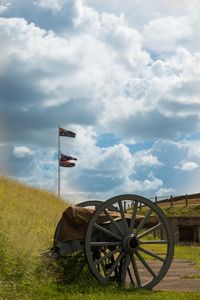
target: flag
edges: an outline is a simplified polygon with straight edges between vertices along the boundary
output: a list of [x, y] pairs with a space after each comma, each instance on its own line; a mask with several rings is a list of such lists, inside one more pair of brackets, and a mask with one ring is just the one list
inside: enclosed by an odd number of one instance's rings
[[59, 128], [59, 136], [61, 136], [75, 138], [76, 134], [74, 132], [70, 131], [67, 130], [63, 128]]
[[59, 162], [59, 166], [62, 167], [74, 167], [75, 165], [75, 163], [73, 163], [67, 160], [61, 160], [60, 158]]
[[60, 155], [59, 164], [60, 167], [74, 167], [75, 165], [76, 164], [70, 161], [71, 160], [77, 160], [77, 159], [70, 156], [65, 155], [61, 153]]
[[77, 161], [77, 159], [73, 157], [65, 155], [61, 153], [61, 160], [73, 160]]

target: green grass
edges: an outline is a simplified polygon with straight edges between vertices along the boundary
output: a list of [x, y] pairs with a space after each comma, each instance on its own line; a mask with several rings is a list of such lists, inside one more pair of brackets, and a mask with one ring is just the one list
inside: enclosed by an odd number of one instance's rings
[[175, 249], [174, 258], [176, 258], [190, 260], [195, 263], [198, 268], [200, 269], [200, 246], [198, 245], [192, 245], [188, 246], [184, 245], [175, 245]]
[[[69, 205], [57, 198], [54, 194], [32, 188], [26, 186], [2, 177], [0, 180], [0, 299], [75, 299], [134, 299], [178, 299], [200, 299], [200, 293], [178, 293], [169, 291], [163, 292], [151, 292], [142, 290], [131, 292], [113, 285], [106, 287], [99, 284], [90, 274], [86, 266], [79, 278], [74, 278], [74, 282], [65, 285], [57, 282], [59, 276], [62, 276], [63, 269], [57, 264], [55, 264], [44, 257], [43, 252], [51, 247], [55, 228], [64, 210]], [[175, 257], [180, 258], [189, 259], [195, 262], [200, 269], [200, 247], [196, 246], [176, 246]], [[71, 273], [72, 266], [69, 265], [67, 270]]]
[[28, 296], [23, 299], [55, 299], [64, 300], [68, 299], [73, 300], [79, 299], [100, 300], [111, 300], [122, 299], [126, 300], [126, 299], [130, 300], [134, 299], [141, 300], [162, 300], [163, 298], [169, 300], [173, 299], [182, 300], [199, 300], [200, 293], [190, 292], [174, 292], [170, 291], [162, 292], [154, 292], [141, 290], [139, 291], [129, 291], [114, 287], [105, 288], [99, 287], [92, 287], [89, 289], [79, 289], [79, 286], [73, 286], [69, 288], [60, 288], [59, 290], [52, 286], [51, 287], [41, 288], [43, 290], [37, 289], [37, 293]]
[[175, 206], [167, 208], [162, 208], [166, 215], [170, 217], [173, 216], [190, 216], [188, 217], [200, 216], [200, 205], [194, 205], [192, 206]]
[[[179, 204], [180, 205], [175, 205], [171, 207], [168, 205], [163, 205], [159, 207], [164, 211], [164, 212], [167, 216], [172, 217], [172, 216], [183, 217], [199, 217], [200, 215], [200, 205], [195, 204], [191, 205], [185, 206], [184, 202], [183, 205]], [[139, 214], [143, 215], [147, 212], [148, 208], [144, 207], [139, 212]]]
[[[9, 290], [15, 293], [21, 283], [28, 282], [34, 282], [37, 278], [36, 270], [38, 271], [41, 259], [41, 253], [52, 245], [52, 239], [56, 224], [61, 216], [62, 211], [67, 207], [67, 204], [57, 198], [54, 194], [28, 187], [5, 178], [0, 178], [0, 296], [3, 291]], [[48, 276], [40, 271], [43, 277]]]

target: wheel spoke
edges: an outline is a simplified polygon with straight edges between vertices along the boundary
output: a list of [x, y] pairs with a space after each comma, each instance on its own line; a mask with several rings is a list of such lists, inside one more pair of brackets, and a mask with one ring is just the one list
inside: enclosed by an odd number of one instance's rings
[[116, 253], [116, 252], [121, 251], [121, 247], [119, 247], [115, 249], [114, 250], [107, 253], [107, 254], [100, 258], [96, 261], [95, 262], [96, 265], [102, 263], [102, 261], [108, 258], [109, 258]]
[[155, 258], [156, 259], [157, 259], [163, 262], [165, 261], [165, 259], [152, 252], [149, 251], [141, 247], [140, 247], [137, 249]]
[[133, 280], [130, 269], [129, 268], [128, 266], [127, 268], [129, 276], [130, 279], [133, 286], [135, 286], [134, 280]]
[[147, 230], [141, 234], [137, 236], [139, 239], [148, 234], [154, 231], [163, 225], [161, 224], [163, 223], [160, 223], [151, 228]]
[[115, 221], [106, 209], [104, 211], [105, 214], [114, 226], [121, 234], [123, 237], [123, 232], [121, 228], [117, 223], [116, 221], [115, 223]]
[[121, 251], [114, 263], [113, 262], [112, 266], [106, 276], [105, 279], [107, 281], [113, 272], [116, 268], [119, 263], [124, 255], [124, 253], [125, 252]]
[[165, 240], [151, 240], [147, 241], [140, 241], [140, 244], [165, 244], [168, 242]]
[[135, 201], [132, 213], [131, 221], [130, 225], [130, 229], [133, 229], [135, 224], [137, 210], [138, 206], [138, 202]]
[[129, 255], [127, 254], [122, 263], [122, 268], [121, 281], [122, 285], [126, 286], [125, 285], [126, 281], [126, 276], [127, 270], [130, 260]]
[[145, 216], [139, 224], [136, 230], [135, 235], [137, 235], [140, 230], [141, 230], [151, 214], [153, 210], [151, 209], [149, 209], [149, 210], [146, 214]]
[[145, 267], [154, 278], [156, 277], [156, 275], [149, 265], [145, 260], [140, 254], [140, 253], [136, 251], [135, 253], [136, 255]]
[[124, 211], [122, 205], [121, 201], [118, 201], [120, 211], [123, 222], [125, 227], [125, 231], [128, 232], [129, 232], [129, 229], [126, 218], [125, 217]]
[[110, 236], [114, 237], [119, 240], [121, 241], [122, 239], [123, 238], [118, 235], [112, 232], [101, 226], [96, 223], [94, 223], [94, 227], [100, 230], [106, 234], [110, 235]]
[[102, 242], [90, 242], [90, 245], [93, 246], [99, 246], [97, 247], [102, 246], [118, 246], [122, 244], [119, 242], [110, 242], [104, 241]]
[[131, 261], [133, 268], [133, 269], [137, 283], [137, 286], [140, 287], [141, 285], [141, 281], [140, 277], [136, 263], [135, 258], [133, 253], [130, 254]]

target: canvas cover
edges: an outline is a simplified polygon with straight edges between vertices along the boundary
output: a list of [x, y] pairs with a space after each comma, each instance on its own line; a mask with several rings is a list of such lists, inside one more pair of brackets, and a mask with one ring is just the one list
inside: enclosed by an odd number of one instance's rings
[[[62, 217], [59, 223], [59, 228], [56, 239], [60, 241], [78, 240], [83, 239], [84, 239], [88, 224], [95, 209], [73, 206], [69, 206], [63, 213]], [[108, 219], [104, 213], [101, 213], [97, 221], [98, 224], [102, 224], [109, 221], [108, 220]], [[117, 211], [109, 211], [109, 213], [113, 218], [114, 219], [121, 219], [121, 213]], [[150, 226], [156, 224], [157, 224], [157, 218], [153, 216], [149, 218], [148, 223], [147, 225]], [[136, 220], [136, 226], [144, 217], [145, 216], [137, 215]], [[129, 219], [131, 218], [131, 214], [125, 214], [125, 217]]]

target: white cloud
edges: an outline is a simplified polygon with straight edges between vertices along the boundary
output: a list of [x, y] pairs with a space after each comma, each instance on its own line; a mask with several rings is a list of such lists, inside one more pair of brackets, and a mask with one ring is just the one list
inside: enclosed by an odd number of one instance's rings
[[[19, 86], [23, 89], [18, 75], [20, 72], [24, 88], [29, 89], [29, 95], [33, 94], [34, 101], [25, 101], [20, 109], [29, 113], [34, 112], [38, 116], [37, 109], [41, 114], [41, 109], [56, 106], [59, 110], [59, 105], [70, 103], [71, 115], [67, 116], [71, 123], [82, 124], [81, 119], [75, 118], [76, 112], [81, 110], [81, 115], [88, 115], [83, 119], [107, 132], [112, 128], [111, 132], [123, 140], [136, 140], [142, 138], [172, 138], [199, 130], [199, 112], [198, 108], [200, 104], [198, 99], [200, 74], [197, 67], [200, 63], [200, 55], [196, 53], [191, 53], [178, 45], [182, 42], [178, 39], [174, 54], [164, 59], [151, 60], [149, 54], [142, 48], [142, 33], [130, 26], [123, 15], [119, 17], [112, 14], [105, 13], [101, 15], [93, 10], [83, 6], [83, 17], [77, 24], [78, 33], [70, 35], [62, 36], [42, 29], [19, 18], [1, 18], [1, 31], [9, 42], [7, 49], [7, 70], [11, 70], [11, 66], [15, 65], [12, 75], [15, 88]], [[87, 20], [96, 20], [95, 29], [91, 31], [91, 24]], [[31, 82], [31, 86], [26, 87], [26, 78]], [[14, 95], [20, 95], [19, 91], [13, 90]], [[30, 112], [32, 105], [35, 109]], [[186, 32], [183, 27], [182, 34]], [[53, 118], [48, 118], [50, 123]], [[179, 21], [173, 16], [173, 20]], [[86, 21], [87, 26], [83, 27]]]
[[174, 190], [173, 194], [177, 195], [189, 193], [194, 193], [199, 191], [199, 187], [200, 169], [198, 166], [200, 165], [199, 144], [199, 140], [182, 140], [174, 142], [169, 140], [167, 141], [159, 141], [155, 142], [151, 149], [151, 153], [157, 156], [159, 160], [164, 163], [163, 167], [159, 168], [155, 174], [162, 179], [164, 183], [163, 188], [172, 189]]
[[178, 166], [175, 167], [178, 168], [184, 171], [192, 171], [198, 168], [200, 166], [195, 162], [184, 162], [182, 163]]
[[147, 173], [147, 178], [143, 180], [135, 180], [128, 178], [126, 178], [124, 185], [124, 190], [128, 193], [136, 194], [138, 193], [143, 195], [148, 194], [148, 196], [153, 192], [158, 189], [162, 187], [163, 183], [164, 182], [160, 179], [155, 177], [153, 173], [151, 172], [150, 171], [148, 175]]
[[34, 154], [34, 151], [33, 151], [29, 148], [25, 146], [15, 146], [13, 150], [13, 154], [18, 158], [22, 158], [26, 156], [29, 156]]
[[105, 12], [112, 13], [118, 16], [122, 11], [128, 20], [129, 24], [132, 26], [140, 28], [145, 24], [149, 23], [152, 20], [157, 19], [163, 17], [172, 16], [176, 16], [176, 17], [189, 15], [194, 18], [194, 16], [198, 16], [199, 12], [199, 1], [197, 0], [192, 1], [188, 0], [177, 1], [173, 0], [149, 0], [148, 2], [145, 0], [134, 0], [136, 1], [128, 0], [117, 0], [119, 1], [113, 0], [108, 1], [106, 0], [83, 0], [83, 3], [89, 5], [95, 9], [100, 12]]
[[6, 4], [0, 5], [0, 13], [4, 12], [8, 9], [10, 4], [8, 3], [4, 3]]
[[175, 191], [175, 189], [169, 188], [160, 188], [156, 193], [156, 195], [157, 197], [168, 198], [171, 196], [169, 195], [174, 195]]
[[38, 1], [34, 1], [35, 6], [36, 5], [40, 5], [39, 6], [52, 9], [54, 11], [59, 11], [66, 2], [70, 2], [71, 1], [55, 0], [40, 0]]
[[191, 144], [189, 141], [184, 141], [185, 148], [186, 146], [188, 150], [188, 158], [194, 160], [194, 159], [198, 161], [200, 161], [200, 142], [198, 139], [197, 141], [193, 141]]
[[129, 27], [122, 13], [120, 17], [110, 14], [103, 13], [101, 17], [100, 37], [102, 36], [107, 45], [111, 47], [118, 56], [118, 60], [124, 62], [129, 69], [137, 70], [138, 73], [143, 70], [144, 66], [145, 66], [150, 62], [150, 58], [147, 52], [143, 50], [141, 42], [142, 38], [141, 34], [133, 28]]
[[144, 44], [146, 48], [147, 48], [151, 51], [158, 53], [170, 53], [176, 51], [177, 46], [181, 43], [182, 47], [187, 41], [187, 43], [191, 41], [193, 37], [192, 35], [193, 33], [191, 26], [187, 17], [177, 17], [169, 16], [150, 21], [149, 24], [144, 26], [143, 37]]
[[135, 165], [140, 168], [141, 167], [146, 167], [161, 166], [164, 164], [157, 159], [159, 158], [153, 155], [152, 155], [151, 151], [147, 150], [141, 150], [143, 151], [138, 151], [134, 156]]
[[163, 185], [163, 181], [160, 179], [155, 177], [153, 173], [151, 171], [148, 175], [148, 179], [145, 179], [143, 182], [142, 187], [141, 185], [141, 190], [143, 190], [143, 188], [147, 191], [151, 190], [155, 190], [159, 188]]

